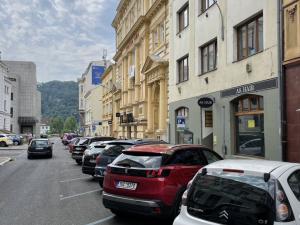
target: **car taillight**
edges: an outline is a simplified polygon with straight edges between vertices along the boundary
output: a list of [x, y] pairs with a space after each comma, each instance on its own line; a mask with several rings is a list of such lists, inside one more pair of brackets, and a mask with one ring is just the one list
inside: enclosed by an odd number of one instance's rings
[[146, 173], [146, 177], [149, 178], [165, 177], [169, 176], [169, 175], [171, 171], [170, 169], [160, 169], [156, 170], [147, 170]]
[[99, 165], [100, 163], [100, 156], [99, 154], [96, 158], [96, 165]]
[[289, 202], [283, 189], [280, 183], [278, 182], [277, 181], [276, 194], [276, 221], [281, 222], [289, 222], [294, 220], [293, 212], [292, 211]]
[[188, 192], [190, 188], [192, 185], [193, 180], [192, 180], [188, 182], [187, 187], [185, 191], [182, 196], [182, 205], [187, 206], [187, 200]]

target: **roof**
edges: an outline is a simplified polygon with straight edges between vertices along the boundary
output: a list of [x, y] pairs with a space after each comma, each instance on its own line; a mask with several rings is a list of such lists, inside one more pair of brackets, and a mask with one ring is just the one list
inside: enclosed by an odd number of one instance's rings
[[[284, 162], [277, 161], [261, 160], [248, 160], [238, 159], [234, 159], [232, 160], [223, 160], [210, 164], [205, 167], [208, 169], [225, 169], [223, 168], [230, 169], [240, 170], [244, 171], [256, 173], [273, 173], [273, 171], [275, 175], [279, 176], [282, 174], [278, 174], [279, 169], [280, 170], [284, 168], [289, 168], [295, 166], [300, 165], [300, 164]], [[278, 170], [276, 173], [275, 170]]]
[[204, 147], [201, 145], [180, 145], [162, 144], [148, 144], [146, 145], [136, 145], [128, 149], [123, 151], [124, 152], [139, 152], [149, 153], [168, 154], [172, 154], [174, 151], [182, 149], [183, 147], [186, 148], [188, 147], [193, 148]]

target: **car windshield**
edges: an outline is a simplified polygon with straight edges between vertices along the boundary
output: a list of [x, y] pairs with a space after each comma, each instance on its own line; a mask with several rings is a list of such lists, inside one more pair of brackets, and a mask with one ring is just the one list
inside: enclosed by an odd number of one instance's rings
[[105, 146], [106, 145], [98, 145], [91, 147], [91, 149], [89, 150], [89, 154], [93, 154], [102, 152], [104, 150]]
[[87, 144], [89, 139], [85, 138], [81, 139], [80, 140], [80, 141], [76, 144], [81, 145]]
[[220, 224], [237, 225], [249, 225], [258, 224], [258, 221], [264, 221], [266, 225], [273, 224], [275, 217], [274, 218], [275, 203], [274, 199], [275, 187], [275, 181], [271, 180], [266, 183], [262, 177], [239, 175], [226, 174], [218, 175], [204, 175], [199, 174], [195, 179], [188, 195], [188, 202], [187, 206], [189, 214], [199, 218]]
[[35, 140], [31, 142], [31, 146], [34, 147], [47, 147], [48, 145], [48, 141], [44, 140]]
[[126, 154], [122, 153], [118, 158], [117, 157], [113, 164], [117, 166], [127, 167], [142, 168], [158, 168], [161, 166], [162, 160], [162, 156], [160, 155], [136, 155]]

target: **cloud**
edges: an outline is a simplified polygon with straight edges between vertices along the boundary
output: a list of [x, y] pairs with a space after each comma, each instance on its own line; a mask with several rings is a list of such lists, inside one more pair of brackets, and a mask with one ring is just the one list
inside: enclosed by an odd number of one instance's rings
[[108, 49], [108, 55], [112, 57], [115, 51], [115, 42], [114, 31], [110, 24], [114, 16], [118, 0], [30, 0], [1, 0], [0, 9], [0, 48], [3, 60], [11, 60], [34, 61], [37, 66], [37, 73], [38, 81], [42, 82], [52, 80], [76, 80], [84, 71], [90, 61], [101, 59], [103, 48]]

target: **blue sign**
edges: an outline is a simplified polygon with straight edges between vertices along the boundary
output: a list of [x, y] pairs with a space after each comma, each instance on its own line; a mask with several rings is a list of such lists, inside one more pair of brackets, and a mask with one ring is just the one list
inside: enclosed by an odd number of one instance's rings
[[92, 84], [95, 85], [101, 84], [101, 79], [104, 72], [105, 71], [105, 67], [103, 66], [92, 66]]
[[186, 126], [186, 118], [182, 116], [177, 116], [176, 120], [177, 128], [182, 129], [184, 129]]

